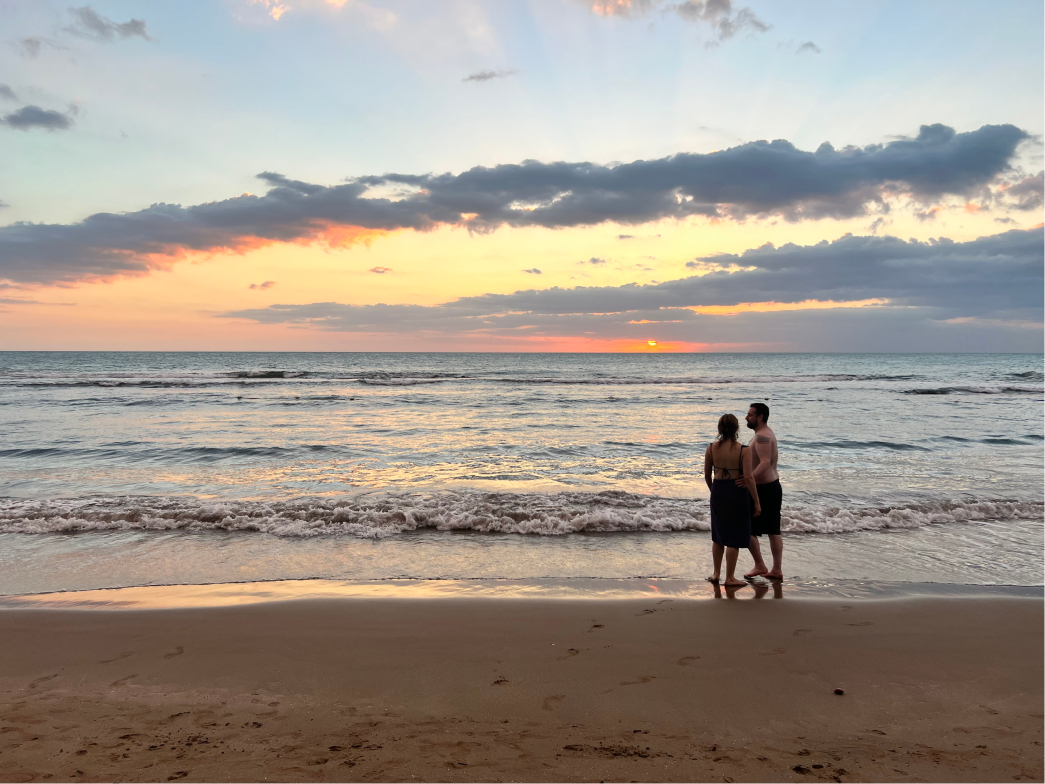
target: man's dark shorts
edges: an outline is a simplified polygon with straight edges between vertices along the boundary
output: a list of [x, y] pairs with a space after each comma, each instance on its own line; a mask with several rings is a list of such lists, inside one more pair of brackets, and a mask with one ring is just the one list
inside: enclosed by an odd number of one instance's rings
[[781, 535], [781, 520], [782, 490], [779, 480], [767, 483], [756, 485], [761, 511], [761, 515], [752, 518], [752, 532], [753, 536], [770, 535]]

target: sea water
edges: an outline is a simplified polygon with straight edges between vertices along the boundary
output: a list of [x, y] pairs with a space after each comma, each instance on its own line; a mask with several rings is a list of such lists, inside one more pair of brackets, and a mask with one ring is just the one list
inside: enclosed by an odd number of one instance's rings
[[703, 456], [723, 412], [742, 417], [752, 402], [766, 402], [779, 443], [786, 573], [800, 578], [1028, 585], [1042, 584], [1043, 476], [1043, 357], [1023, 354], [644, 354], [174, 353], [4, 352], [0, 362], [0, 594], [126, 586], [318, 578], [347, 580], [444, 579], [700, 578], [709, 568], [708, 492], [703, 480]]

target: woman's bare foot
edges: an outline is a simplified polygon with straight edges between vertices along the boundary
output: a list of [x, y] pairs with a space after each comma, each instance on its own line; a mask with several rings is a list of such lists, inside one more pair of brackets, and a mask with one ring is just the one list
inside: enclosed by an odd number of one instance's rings
[[760, 576], [769, 574], [769, 569], [764, 566], [758, 567], [757, 566], [743, 576], [745, 579], [749, 579]]
[[766, 571], [763, 576], [768, 579], [777, 580], [783, 580], [784, 578], [782, 572], [778, 571]]
[[746, 586], [749, 584], [742, 580], [733, 577], [731, 578], [727, 578], [723, 584], [727, 587], [739, 587]]
[[714, 584], [718, 584], [720, 582], [720, 578], [718, 574], [706, 577], [706, 581]]

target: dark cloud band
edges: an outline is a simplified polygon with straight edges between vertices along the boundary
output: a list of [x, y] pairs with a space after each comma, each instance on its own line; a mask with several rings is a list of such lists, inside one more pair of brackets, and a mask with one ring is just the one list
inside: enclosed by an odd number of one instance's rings
[[[310, 184], [268, 172], [258, 176], [272, 187], [265, 196], [245, 196], [193, 206], [158, 204], [134, 213], [93, 215], [77, 224], [55, 225], [20, 223], [0, 228], [0, 278], [27, 284], [96, 279], [166, 267], [185, 253], [237, 250], [271, 242], [322, 240], [333, 228], [356, 227], [368, 231], [427, 230], [445, 224], [466, 226], [475, 231], [492, 231], [502, 226], [562, 228], [612, 222], [635, 225], [667, 218], [777, 216], [790, 220], [850, 217], [887, 209], [886, 196], [902, 191], [924, 201], [979, 192], [1010, 168], [1017, 147], [1029, 134], [1011, 125], [996, 125], [961, 134], [943, 125], [922, 126], [918, 136], [862, 148], [848, 147], [838, 150], [825, 143], [814, 152], [800, 150], [785, 140], [755, 142], [709, 154], [680, 154], [666, 158], [609, 166], [591, 163], [537, 162], [474, 168], [459, 174], [364, 176], [336, 186]], [[399, 188], [401, 198], [382, 198], [375, 192]]]
[[[965, 319], [1038, 323], [1042, 317], [1045, 253], [1041, 228], [1025, 231], [1016, 230], [961, 243], [943, 239], [931, 242], [905, 241], [889, 237], [851, 236], [810, 246], [766, 246], [737, 255], [714, 256], [701, 260], [722, 268], [739, 265], [740, 271], [719, 271], [660, 284], [519, 291], [509, 295], [485, 294], [434, 306], [402, 305], [357, 306], [337, 303], [285, 304], [226, 313], [225, 317], [249, 319], [256, 322], [305, 324], [318, 329], [353, 332], [407, 332], [426, 330], [445, 334], [475, 332], [510, 335], [577, 334], [596, 331], [600, 337], [623, 337], [635, 331], [631, 324], [699, 325], [708, 319], [690, 308], [770, 302], [801, 303], [811, 300], [841, 302], [888, 300], [892, 313], [902, 312], [936, 320]], [[700, 340], [699, 333], [674, 339]], [[687, 328], [675, 326], [672, 331], [685, 335]]]

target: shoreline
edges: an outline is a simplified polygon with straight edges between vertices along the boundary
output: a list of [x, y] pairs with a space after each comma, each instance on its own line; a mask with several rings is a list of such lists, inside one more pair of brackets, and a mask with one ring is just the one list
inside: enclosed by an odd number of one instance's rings
[[526, 579], [481, 578], [394, 578], [370, 580], [335, 580], [324, 578], [260, 580], [129, 586], [80, 590], [58, 590], [35, 593], [0, 595], [0, 610], [21, 609], [136, 609], [183, 609], [316, 600], [389, 599], [437, 599], [595, 601], [624, 601], [658, 598], [699, 601], [713, 599], [749, 600], [784, 599], [807, 601], [842, 599], [853, 601], [902, 600], [916, 598], [1014, 598], [1045, 599], [1045, 585], [999, 585], [859, 580], [805, 580], [794, 578], [776, 581], [759, 578], [749, 581], [749, 587], [730, 590], [701, 580], [648, 577], [628, 578], [548, 578]]
[[955, 781], [1042, 780], [1043, 620], [1041, 596], [953, 596], [782, 601], [706, 601], [655, 595], [625, 599], [346, 597], [176, 609], [0, 608], [0, 781], [239, 781], [243, 780], [680, 781]]

